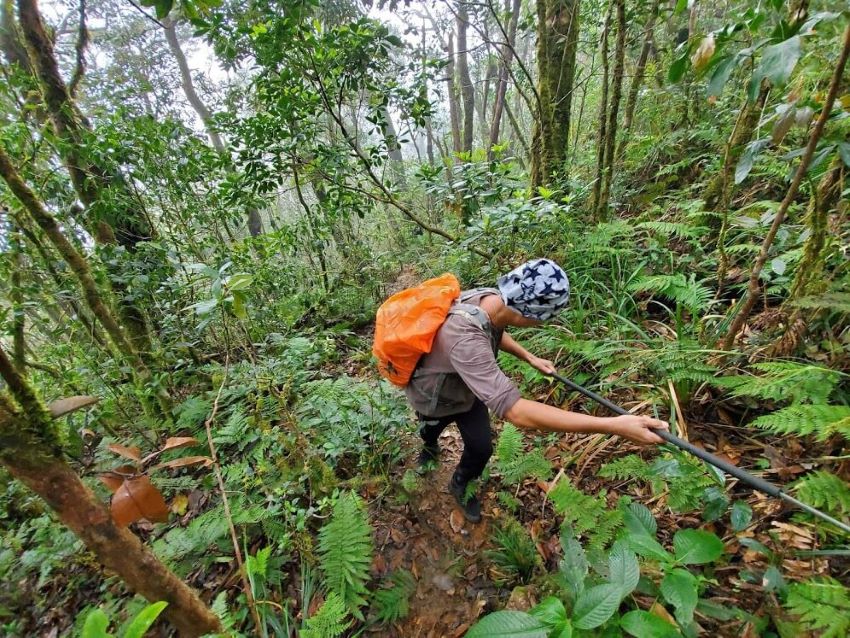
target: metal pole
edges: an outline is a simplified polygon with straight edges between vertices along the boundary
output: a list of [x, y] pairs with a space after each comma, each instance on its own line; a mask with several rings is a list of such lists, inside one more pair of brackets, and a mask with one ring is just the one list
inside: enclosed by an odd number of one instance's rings
[[[696, 456], [706, 462], [737, 478], [746, 484], [757, 490], [790, 503], [834, 525], [850, 535], [850, 526], [819, 510], [785, 493], [781, 488], [734, 465], [680, 438], [665, 430], [653, 430], [656, 434], [666, 441]], [[557, 373], [553, 373], [552, 376], [569, 388], [597, 402], [615, 413], [622, 415], [629, 414], [629, 412], [605, 398], [579, 385]]]

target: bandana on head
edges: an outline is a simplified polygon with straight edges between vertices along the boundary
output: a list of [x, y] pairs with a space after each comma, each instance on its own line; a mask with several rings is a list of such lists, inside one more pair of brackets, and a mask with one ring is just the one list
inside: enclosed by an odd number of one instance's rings
[[503, 302], [510, 308], [528, 318], [543, 321], [549, 320], [567, 305], [569, 298], [569, 280], [563, 269], [550, 259], [541, 258], [528, 261], [498, 279], [497, 285]]

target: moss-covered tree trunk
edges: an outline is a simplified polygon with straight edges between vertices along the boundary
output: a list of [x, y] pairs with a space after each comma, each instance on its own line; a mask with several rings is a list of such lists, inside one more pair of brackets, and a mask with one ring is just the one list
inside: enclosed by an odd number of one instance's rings
[[447, 83], [451, 133], [454, 154], [462, 151], [460, 103], [456, 70], [454, 39], [453, 31], [448, 33], [446, 79]]
[[635, 66], [634, 73], [630, 84], [625, 107], [622, 128], [622, 137], [615, 156], [619, 160], [624, 154], [627, 142], [630, 135], [639, 92], [643, 82], [647, 62], [652, 45], [653, 37], [653, 31], [659, 12], [661, 0], [654, 0], [645, 26], [643, 42], [639, 56]]
[[498, 74], [493, 106], [493, 113], [490, 130], [488, 149], [488, 159], [493, 160], [492, 147], [498, 143], [499, 139], [502, 115], [505, 109], [506, 102], [508, 81], [513, 58], [517, 27], [521, 4], [521, 0], [512, 0], [506, 41], [501, 50], [501, 63]]
[[474, 136], [475, 112], [475, 92], [470, 73], [468, 61], [468, 53], [467, 30], [469, 22], [468, 11], [465, 4], [462, 0], [458, 5], [457, 20], [457, 69], [463, 109], [462, 151], [468, 153], [472, 151]]
[[537, 54], [539, 107], [532, 135], [531, 170], [532, 186], [536, 188], [550, 182], [555, 176], [564, 177], [570, 134], [572, 98], [578, 45], [580, 0], [537, 0]]
[[608, 42], [611, 13], [610, 5], [605, 18], [600, 39], [600, 56], [602, 68], [601, 91], [598, 113], [598, 122], [596, 146], [596, 170], [590, 202], [590, 208], [595, 216], [600, 198], [604, 176], [605, 158], [605, 152], [607, 145], [606, 129], [607, 125], [608, 86], [609, 67], [608, 60]]
[[221, 630], [220, 621], [192, 590], [172, 572], [130, 531], [115, 524], [109, 511], [82, 482], [79, 477], [61, 456], [62, 433], [53, 421], [49, 412], [23, 377], [17, 373], [4, 351], [0, 347], [0, 375], [6, 382], [17, 404], [4, 394], [0, 394], [0, 462], [18, 479], [45, 501], [61, 522], [73, 531], [106, 569], [116, 573], [130, 589], [152, 602], [161, 601], [169, 602], [164, 615], [177, 629], [181, 636], [192, 638]]
[[611, 84], [611, 97], [605, 134], [605, 169], [599, 198], [596, 202], [596, 219], [606, 219], [613, 177], [614, 160], [618, 123], [619, 108], [621, 99], [624, 70], [626, 25], [625, 10], [625, 0], [615, 0], [617, 31], [617, 36], [615, 48], [615, 58]]

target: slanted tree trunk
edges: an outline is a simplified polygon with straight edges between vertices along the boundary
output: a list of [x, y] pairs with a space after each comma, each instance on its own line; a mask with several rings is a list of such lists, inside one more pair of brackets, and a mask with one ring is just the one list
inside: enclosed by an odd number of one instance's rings
[[190, 638], [221, 631], [220, 621], [195, 593], [171, 571], [128, 529], [116, 526], [109, 511], [82, 482], [79, 477], [61, 456], [61, 437], [47, 409], [24, 378], [14, 368], [4, 351], [0, 347], [0, 375], [7, 383], [15, 402], [7, 395], [0, 392], [0, 462], [18, 479], [44, 500], [57, 516], [85, 545], [106, 569], [116, 573], [132, 591], [152, 602], [163, 601], [169, 603], [163, 614], [176, 628], [181, 636]]
[[596, 218], [601, 194], [605, 163], [605, 151], [607, 146], [606, 127], [607, 123], [608, 85], [608, 41], [611, 13], [611, 6], [609, 5], [600, 39], [600, 56], [602, 67], [601, 92], [598, 118], [596, 173], [590, 203], [590, 208]]
[[614, 156], [618, 123], [618, 115], [621, 96], [624, 71], [625, 41], [626, 24], [625, 15], [625, 0], [615, 0], [616, 9], [617, 35], [615, 50], [615, 61], [612, 80], [612, 92], [606, 129], [605, 170], [600, 196], [597, 205], [596, 219], [606, 219], [609, 205], [610, 192], [613, 180]]
[[[506, 43], [502, 46], [501, 53], [502, 63], [499, 69], [493, 107], [493, 111], [488, 148], [488, 159], [492, 161], [492, 147], [498, 143], [499, 139], [502, 114], [506, 105], [507, 88], [510, 69], [513, 59], [514, 48], [518, 21], [521, 4], [521, 0], [512, 0]], [[506, 10], [508, 5], [506, 0]]]
[[469, 70], [468, 59], [467, 29], [469, 20], [468, 13], [464, 0], [459, 3], [457, 18], [457, 66], [463, 109], [462, 152], [471, 153], [474, 139], [475, 107], [475, 93]]
[[[132, 195], [119, 174], [111, 173], [91, 161], [92, 154], [86, 152], [86, 138], [91, 129], [90, 124], [77, 106], [59, 72], [52, 41], [47, 34], [36, 0], [18, 0], [19, 22], [33, 72], [38, 79], [42, 95], [53, 129], [62, 143], [57, 145], [76, 192], [87, 209], [87, 224], [91, 233], [99, 243], [108, 245], [118, 243], [130, 252], [135, 252], [137, 244], [154, 238], [154, 230], [143, 214], [135, 208]], [[135, 346], [142, 352], [150, 349], [150, 338], [146, 320], [140, 309], [125, 295], [121, 294], [121, 317]]]
[[12, 309], [13, 360], [15, 368], [21, 375], [25, 375], [26, 357], [25, 326], [26, 318], [24, 307], [24, 297], [21, 276], [23, 265], [22, 243], [19, 230], [13, 225], [9, 234], [9, 245], [12, 264], [10, 298]]
[[785, 332], [770, 348], [770, 357], [783, 357], [791, 355], [805, 335], [813, 317], [807, 316], [801, 307], [794, 308], [792, 303], [810, 295], [816, 295], [825, 291], [828, 286], [828, 279], [825, 272], [825, 260], [830, 238], [828, 226], [829, 215], [840, 202], [844, 179], [844, 162], [837, 156], [819, 181], [811, 196], [804, 221], [809, 234], [803, 248], [803, 255], [796, 268], [794, 277], [785, 306], [792, 307]]
[[556, 174], [563, 178], [565, 161], [568, 156], [572, 101], [579, 30], [580, 0], [537, 0], [538, 33], [537, 48], [539, 111], [536, 118], [532, 136], [531, 171], [531, 181], [534, 188], [548, 184]]
[[759, 254], [751, 270], [747, 290], [736, 313], [722, 344], [724, 350], [730, 349], [736, 337], [746, 322], [755, 304], [760, 288], [759, 279], [774, 239], [795, 197], [804, 178], [836, 99], [850, 51], [850, 24], [844, 29], [843, 44], [820, 115], [811, 133], [795, 175], [784, 198], [779, 207], [769, 230], [763, 241]]
[[[212, 114], [198, 94], [195, 88], [190, 69], [176, 33], [175, 22], [169, 15], [161, 20], [169, 49], [177, 63], [181, 79], [181, 85], [185, 95], [191, 106], [195, 110], [202, 122], [212, 145], [222, 155], [227, 154], [227, 148], [219, 132], [215, 129]], [[253, 206], [249, 206], [247, 210], [247, 226], [251, 236], [255, 237], [263, 234], [263, 225], [259, 210]]]
[[654, 0], [644, 30], [644, 38], [641, 50], [635, 68], [634, 74], [630, 85], [625, 108], [622, 127], [623, 132], [622, 137], [616, 156], [618, 160], [622, 158], [630, 134], [639, 91], [643, 82], [647, 62], [653, 39], [653, 31], [659, 12], [661, 0]]
[[[87, 260], [63, 234], [56, 220], [48, 211], [44, 205], [22, 179], [4, 150], [0, 147], [0, 176], [7, 184], [10, 190], [21, 203], [25, 211], [42, 230], [75, 275], [82, 289], [86, 302], [93, 314], [104, 328], [115, 348], [134, 370], [139, 387], [142, 388], [153, 379], [150, 371], [129, 337], [119, 323], [99, 289]], [[164, 416], [169, 417], [171, 410], [171, 398], [163, 387], [159, 386], [157, 397]]]
[[447, 47], [448, 61], [446, 69], [447, 75], [448, 95], [451, 131], [454, 153], [460, 153], [463, 149], [461, 136], [460, 121], [461, 117], [460, 112], [461, 108], [459, 98], [455, 59], [454, 38], [453, 32], [450, 31], [448, 35], [448, 42]]

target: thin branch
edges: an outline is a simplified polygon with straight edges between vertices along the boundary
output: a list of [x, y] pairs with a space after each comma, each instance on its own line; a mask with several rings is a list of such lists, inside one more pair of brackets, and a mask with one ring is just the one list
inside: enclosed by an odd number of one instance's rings
[[86, 0], [80, 0], [79, 7], [79, 21], [77, 41], [75, 47], [76, 61], [76, 65], [68, 88], [71, 98], [75, 98], [78, 86], [82, 79], [86, 70], [85, 51], [89, 43], [89, 35], [86, 23]]
[[127, 0], [130, 4], [146, 18], [156, 24], [160, 27], [165, 28], [163, 24], [156, 18], [152, 16], [146, 12], [133, 0]]

